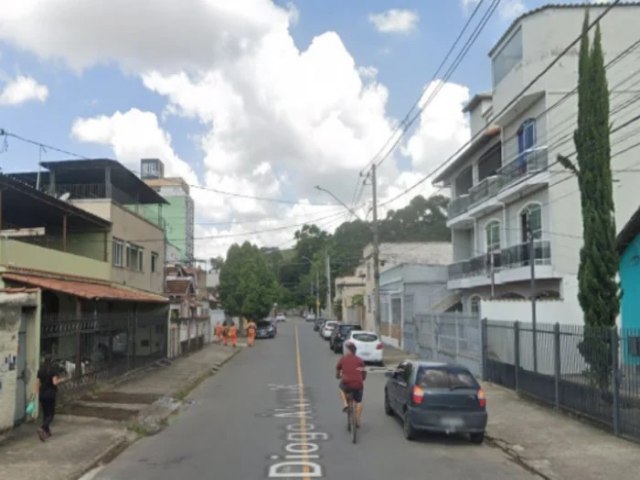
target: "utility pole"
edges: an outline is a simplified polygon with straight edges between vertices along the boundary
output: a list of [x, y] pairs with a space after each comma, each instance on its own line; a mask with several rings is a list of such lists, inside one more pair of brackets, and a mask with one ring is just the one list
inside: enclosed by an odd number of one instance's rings
[[373, 249], [374, 271], [374, 288], [375, 310], [374, 315], [376, 331], [380, 332], [381, 324], [381, 312], [380, 289], [379, 253], [379, 240], [378, 223], [377, 200], [377, 188], [376, 163], [373, 163], [371, 170], [372, 191], [373, 209], [372, 207], [373, 217], [373, 223], [372, 227], [373, 231]]
[[326, 263], [326, 267], [327, 289], [327, 299], [326, 303], [328, 311], [328, 318], [331, 319], [333, 318], [333, 310], [331, 294], [332, 291], [331, 286], [331, 274], [330, 257], [327, 253], [325, 257]]
[[320, 291], [319, 278], [319, 274], [317, 270], [316, 271], [316, 319], [321, 317], [320, 316], [320, 298], [319, 300]]
[[527, 226], [529, 241], [529, 258], [531, 274], [530, 277], [530, 290], [532, 314], [532, 325], [533, 347], [533, 360], [534, 372], [538, 372], [537, 365], [537, 328], [536, 295], [535, 260], [535, 243], [533, 231], [530, 222], [530, 218], [527, 221]]

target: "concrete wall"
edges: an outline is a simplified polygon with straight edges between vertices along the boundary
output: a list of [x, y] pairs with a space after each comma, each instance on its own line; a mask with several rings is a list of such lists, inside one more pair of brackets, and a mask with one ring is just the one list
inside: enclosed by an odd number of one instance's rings
[[[576, 298], [570, 295], [562, 300], [545, 300], [539, 299], [536, 303], [536, 314], [537, 322], [548, 324], [557, 323], [575, 325], [584, 325], [583, 316]], [[482, 317], [497, 321], [505, 321], [510, 322], [517, 321], [530, 323], [532, 320], [532, 308], [529, 300], [487, 300], [483, 299], [480, 303], [480, 312]]]
[[[16, 409], [23, 409], [33, 389], [40, 362], [40, 296], [38, 291], [33, 293], [0, 293], [0, 432], [12, 428], [16, 421], [23, 421], [23, 412]], [[24, 320], [26, 329], [26, 348], [25, 369], [23, 373], [25, 381], [24, 389], [17, 389], [19, 372], [16, 368], [16, 361], [18, 353], [18, 333], [22, 316]], [[17, 396], [24, 396], [20, 400]]]
[[64, 274], [107, 280], [111, 277], [111, 271], [110, 263], [96, 260], [82, 256], [42, 247], [11, 239], [0, 239], [0, 265], [11, 267], [17, 267], [48, 271]]
[[[109, 264], [113, 263], [111, 243], [114, 237], [144, 248], [143, 271], [139, 272], [131, 269], [114, 266], [111, 270], [111, 280], [117, 283], [160, 294], [163, 290], [163, 277], [165, 258], [165, 250], [164, 231], [157, 225], [134, 213], [128, 209], [112, 202], [108, 199], [88, 200], [74, 200], [76, 206], [108, 220], [112, 222], [112, 230], [110, 235], [108, 252]], [[151, 273], [151, 254], [155, 252], [158, 256], [157, 271]]]

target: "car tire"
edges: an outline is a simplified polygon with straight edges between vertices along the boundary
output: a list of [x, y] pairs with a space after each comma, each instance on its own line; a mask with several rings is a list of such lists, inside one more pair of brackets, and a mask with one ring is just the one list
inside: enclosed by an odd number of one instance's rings
[[405, 439], [411, 441], [415, 439], [416, 435], [416, 431], [411, 423], [408, 410], [405, 410], [403, 417], [403, 431]]
[[389, 416], [393, 416], [394, 412], [391, 406], [388, 395], [387, 391], [385, 389], [384, 402], [384, 407], [385, 413]]
[[485, 432], [480, 432], [482, 433], [474, 433], [470, 434], [470, 439], [472, 443], [479, 445], [483, 443], [484, 441], [485, 436]]

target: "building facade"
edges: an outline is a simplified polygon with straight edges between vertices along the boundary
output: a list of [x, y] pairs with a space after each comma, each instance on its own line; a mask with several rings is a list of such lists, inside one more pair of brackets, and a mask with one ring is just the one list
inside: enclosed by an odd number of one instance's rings
[[[407, 242], [405, 243], [381, 243], [379, 247], [379, 255], [380, 273], [402, 263], [411, 263], [431, 265], [449, 265], [452, 260], [452, 245], [448, 242]], [[374, 272], [373, 249], [372, 245], [367, 245], [363, 251], [363, 261], [365, 273], [365, 292], [364, 296], [365, 306], [365, 327], [369, 330], [376, 330], [375, 319]]]
[[165, 199], [167, 203], [162, 210], [162, 219], [168, 242], [175, 246], [180, 253], [179, 261], [183, 263], [192, 263], [194, 259], [194, 202], [190, 195], [190, 189], [187, 183], [181, 178], [164, 178], [164, 167], [161, 161], [157, 159], [142, 159], [141, 164], [142, 179]]
[[[555, 315], [537, 321], [582, 323], [582, 315], [577, 300], [577, 277], [582, 230], [580, 195], [576, 177], [557, 162], [559, 154], [575, 161], [573, 138], [577, 118], [578, 44], [574, 47], [544, 75], [537, 77], [581, 32], [586, 6], [577, 4], [540, 7], [517, 18], [491, 51], [493, 91], [475, 96], [465, 109], [470, 119], [472, 140], [468, 147], [442, 171], [435, 181], [451, 189], [448, 219], [454, 250], [454, 262], [450, 265], [448, 287], [461, 294], [463, 311], [472, 314], [480, 313], [481, 302], [501, 301], [491, 312], [494, 319], [531, 321], [531, 309], [508, 306], [514, 302], [527, 302], [532, 295], [556, 302]], [[611, 121], [614, 126], [633, 117], [635, 96], [629, 72], [635, 71], [640, 60], [639, 53], [628, 49], [638, 40], [630, 27], [640, 20], [640, 5], [621, 4], [610, 11], [600, 22], [611, 103]], [[631, 216], [637, 203], [628, 201], [635, 197], [640, 175], [634, 167], [638, 156], [629, 149], [636, 140], [626, 130], [614, 131], [611, 136], [616, 224], [621, 225]], [[591, 19], [600, 14], [605, 6], [589, 5]], [[535, 292], [532, 288], [532, 262]]]
[[335, 296], [334, 301], [342, 321], [346, 323], [364, 325], [365, 321], [365, 279], [366, 275], [364, 266], [357, 266], [354, 276], [349, 276], [339, 277], [335, 279]]

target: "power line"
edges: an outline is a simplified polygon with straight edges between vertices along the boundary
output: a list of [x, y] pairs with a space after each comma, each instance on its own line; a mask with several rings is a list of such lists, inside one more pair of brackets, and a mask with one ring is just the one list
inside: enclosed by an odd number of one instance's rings
[[[497, 113], [493, 115], [487, 123], [490, 124], [498, 118], [510, 108], [541, 78], [582, 39], [582, 33], [574, 40], [562, 51], [537, 75], [509, 102]], [[485, 131], [480, 131], [461, 146], [450, 156], [436, 168], [430, 172], [417, 182], [390, 200], [385, 203], [389, 203], [406, 194], [413, 190], [437, 173], [483, 135]], [[612, 8], [618, 4], [621, 0], [613, 0], [597, 18], [587, 26], [587, 32], [591, 30], [604, 16], [610, 12]], [[564, 96], [567, 98], [573, 93], [571, 92]]]

